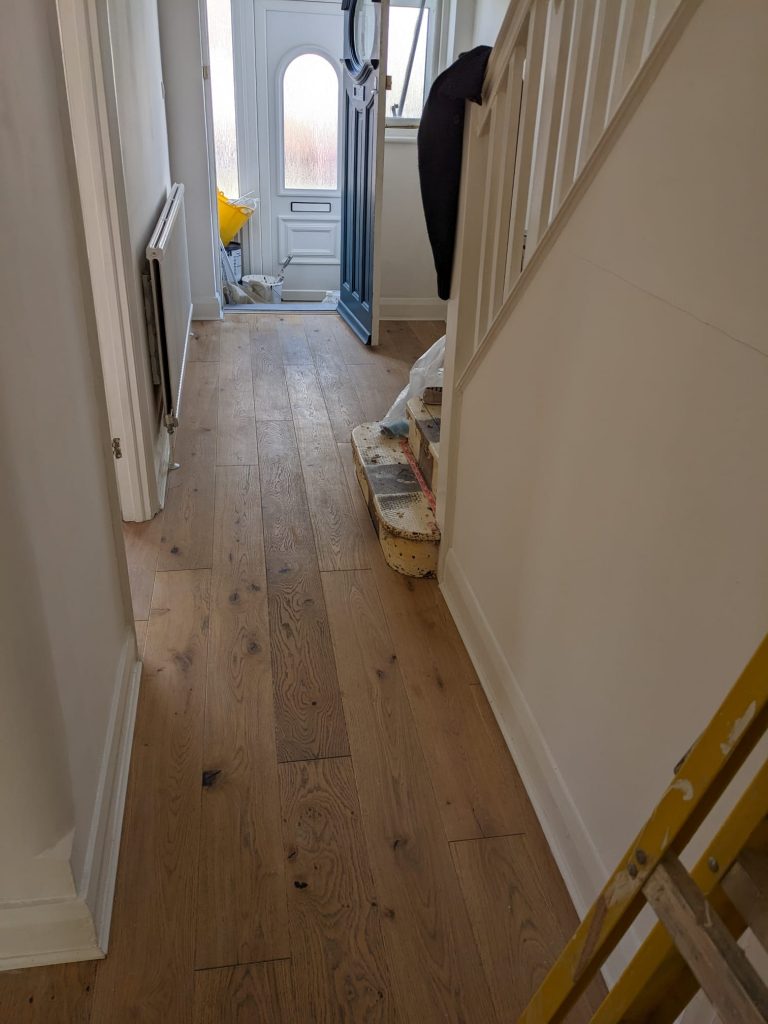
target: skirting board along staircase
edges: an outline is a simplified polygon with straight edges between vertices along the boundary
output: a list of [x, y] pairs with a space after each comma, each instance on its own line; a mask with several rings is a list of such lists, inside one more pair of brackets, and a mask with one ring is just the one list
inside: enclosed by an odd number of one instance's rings
[[356, 474], [388, 565], [400, 573], [416, 577], [433, 576], [437, 570], [440, 532], [435, 515], [434, 491], [436, 484], [439, 460], [440, 406], [427, 406], [419, 397], [410, 401], [407, 410], [409, 430], [408, 437], [388, 437], [383, 434], [379, 423], [362, 424], [352, 431], [352, 441]]

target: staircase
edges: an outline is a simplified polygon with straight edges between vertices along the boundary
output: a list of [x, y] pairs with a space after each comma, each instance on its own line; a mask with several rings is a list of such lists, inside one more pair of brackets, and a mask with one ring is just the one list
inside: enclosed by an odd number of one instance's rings
[[425, 404], [422, 398], [410, 399], [407, 407], [408, 437], [388, 437], [382, 434], [379, 423], [362, 424], [353, 430], [352, 443], [356, 473], [387, 563], [390, 567], [403, 574], [416, 577], [433, 576], [437, 570], [440, 533], [435, 513], [435, 496], [439, 459], [440, 427], [440, 406]]

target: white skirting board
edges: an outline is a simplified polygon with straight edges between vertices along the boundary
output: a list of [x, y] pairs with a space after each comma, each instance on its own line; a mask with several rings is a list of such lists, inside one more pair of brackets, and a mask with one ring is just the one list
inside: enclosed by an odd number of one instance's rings
[[132, 629], [127, 635], [113, 685], [113, 699], [80, 891], [77, 895], [0, 907], [0, 971], [61, 963], [104, 958], [107, 949], [139, 686], [141, 667], [137, 654], [135, 634]]
[[192, 312], [192, 319], [197, 320], [219, 320], [223, 318], [221, 298], [217, 295], [209, 297], [193, 297]]
[[142, 664], [138, 657], [135, 632], [132, 628], [124, 646], [124, 652], [114, 692], [94, 813], [83, 876], [82, 894], [92, 914], [99, 948], [106, 952], [108, 942], [125, 802]]
[[380, 318], [384, 320], [446, 320], [447, 303], [439, 299], [413, 298], [382, 298], [380, 302]]
[[81, 897], [62, 899], [0, 908], [0, 971], [103, 958], [105, 954], [98, 945], [93, 919], [88, 907]]
[[[446, 555], [439, 585], [521, 777], [579, 917], [583, 917], [611, 874], [595, 847], [590, 834], [575, 805], [538, 725], [471, 586], [454, 553], [451, 549]], [[637, 935], [631, 932], [602, 971], [609, 984], [613, 984], [639, 944]]]

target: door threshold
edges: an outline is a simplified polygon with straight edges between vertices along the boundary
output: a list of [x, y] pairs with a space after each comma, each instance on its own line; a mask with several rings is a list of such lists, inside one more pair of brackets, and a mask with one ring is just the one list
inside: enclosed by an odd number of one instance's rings
[[317, 314], [318, 313], [337, 314], [337, 307], [321, 302], [298, 302], [237, 304], [224, 304], [223, 309], [224, 314], [235, 313], [283, 313], [288, 312]]

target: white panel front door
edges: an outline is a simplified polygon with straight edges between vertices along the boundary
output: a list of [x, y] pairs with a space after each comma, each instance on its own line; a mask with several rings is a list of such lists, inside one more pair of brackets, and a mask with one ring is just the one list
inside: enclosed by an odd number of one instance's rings
[[341, 65], [343, 20], [338, 3], [315, 0], [253, 0], [255, 20], [255, 85], [259, 115], [258, 144], [263, 272], [276, 274], [281, 263], [290, 256], [283, 293], [284, 299], [321, 300], [327, 290], [338, 290], [340, 274], [341, 138], [339, 113], [341, 104]]

